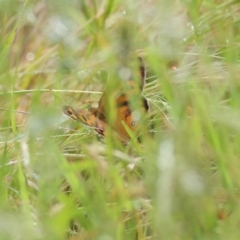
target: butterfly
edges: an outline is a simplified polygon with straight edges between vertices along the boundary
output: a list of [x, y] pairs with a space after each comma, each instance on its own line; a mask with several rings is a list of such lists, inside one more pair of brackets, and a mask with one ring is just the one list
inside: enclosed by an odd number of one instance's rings
[[[138, 126], [138, 122], [134, 116], [135, 112], [133, 111], [130, 103], [129, 94], [133, 94], [137, 92], [140, 92], [140, 96], [137, 97], [138, 102], [139, 100], [140, 112], [144, 114], [149, 111], [149, 104], [145, 97], [141, 95], [144, 87], [146, 75], [146, 71], [141, 58], [139, 58], [140, 64], [139, 70], [140, 76], [140, 80], [138, 85], [132, 79], [125, 81], [129, 86], [129, 91], [128, 93], [121, 90], [117, 89], [116, 98], [114, 99], [115, 103], [115, 118], [112, 124], [108, 121], [107, 113], [107, 109], [106, 105], [107, 101], [111, 101], [108, 96], [108, 92], [105, 91], [99, 101], [98, 108], [91, 108], [88, 110], [76, 110], [69, 106], [63, 106], [63, 112], [68, 116], [74, 120], [93, 128], [99, 134], [106, 137], [108, 127], [111, 127], [118, 136], [118, 137], [122, 142], [126, 142], [130, 139], [129, 130], [134, 133]], [[140, 87], [139, 91], [136, 91], [136, 87]]]

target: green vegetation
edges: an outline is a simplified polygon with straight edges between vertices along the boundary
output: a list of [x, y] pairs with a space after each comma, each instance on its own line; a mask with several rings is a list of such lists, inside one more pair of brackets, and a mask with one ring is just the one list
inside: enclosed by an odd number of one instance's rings
[[[126, 1], [100, 0], [73, 1], [55, 0], [32, 1], [0, 0], [0, 165], [0, 239], [23, 240], [74, 240], [92, 240], [203, 239], [239, 239], [240, 203], [239, 199], [240, 175], [240, 84], [239, 79], [240, 7], [238, 1], [226, 0]], [[141, 55], [147, 67], [147, 78], [143, 94], [152, 106], [148, 116], [141, 115], [139, 123], [142, 134], [140, 144], [131, 132], [131, 141], [123, 145], [111, 130], [103, 140], [93, 129], [67, 118], [61, 111], [65, 104], [84, 110], [96, 106], [105, 88], [110, 99], [107, 103], [109, 120], [115, 118], [114, 93], [122, 78], [126, 78], [131, 70], [134, 79], [138, 79], [136, 58]], [[139, 106], [134, 97], [129, 96], [136, 110]], [[127, 83], [121, 87], [126, 91]], [[150, 134], [145, 132], [151, 126]]]

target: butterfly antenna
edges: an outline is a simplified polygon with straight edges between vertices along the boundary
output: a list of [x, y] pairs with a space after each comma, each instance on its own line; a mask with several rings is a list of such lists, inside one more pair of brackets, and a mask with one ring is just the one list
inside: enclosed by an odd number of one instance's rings
[[143, 88], [145, 83], [146, 75], [146, 70], [142, 57], [138, 57], [139, 61], [139, 69], [141, 80], [141, 84], [140, 86], [142, 90]]

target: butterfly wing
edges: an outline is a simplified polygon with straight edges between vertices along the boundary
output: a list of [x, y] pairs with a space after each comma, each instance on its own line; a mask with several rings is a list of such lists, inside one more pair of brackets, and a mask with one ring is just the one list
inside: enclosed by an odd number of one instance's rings
[[92, 111], [82, 110], [74, 110], [72, 107], [68, 106], [64, 106], [63, 108], [63, 112], [68, 116], [74, 120], [82, 123], [83, 124], [93, 128], [100, 134], [104, 136], [105, 135], [106, 123], [100, 119], [96, 116], [96, 111], [92, 109]]
[[[143, 61], [141, 57], [139, 57], [139, 69], [140, 81], [134, 81], [130, 79], [127, 82], [130, 88], [129, 87], [128, 93], [121, 93], [124, 89], [118, 89], [114, 91], [117, 96], [115, 102], [116, 100], [116, 120], [112, 125], [115, 131], [121, 136], [126, 139], [129, 139], [129, 135], [123, 123], [124, 122], [126, 123], [129, 129], [133, 132], [137, 129], [137, 123], [134, 118], [131, 107], [130, 106], [129, 95], [133, 96], [134, 95], [141, 100], [140, 104], [142, 113], [146, 113], [149, 109], [149, 105], [147, 100], [143, 96], [139, 96], [142, 92], [145, 84], [146, 70]], [[106, 91], [105, 91], [100, 99], [98, 109], [97, 115], [100, 120], [103, 115], [106, 122], [105, 116], [106, 118], [106, 105], [107, 101], [110, 101], [109, 97]]]

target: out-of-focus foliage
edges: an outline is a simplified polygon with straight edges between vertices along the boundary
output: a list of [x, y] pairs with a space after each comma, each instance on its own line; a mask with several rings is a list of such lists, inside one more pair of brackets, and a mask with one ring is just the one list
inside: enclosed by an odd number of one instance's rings
[[[108, 0], [66, 1], [62, 0], [36, 1], [0, 0], [0, 168], [0, 238], [13, 240], [56, 239], [135, 239], [141, 240], [152, 239], [240, 239], [238, 228], [240, 207], [239, 203], [240, 109], [239, 65], [240, 9], [237, 1], [198, 0], [146, 1], [116, 1]], [[114, 115], [112, 96], [117, 84], [128, 85], [122, 79], [131, 75], [137, 80], [138, 65], [136, 59], [142, 55], [147, 71], [146, 83], [143, 94], [151, 105], [150, 113], [143, 116], [137, 114], [142, 134], [140, 143], [133, 137], [127, 144], [123, 144], [111, 133], [103, 140], [90, 128], [69, 119], [62, 114], [62, 106], [67, 105], [86, 110], [97, 105], [103, 91], [109, 96], [109, 118]]]

